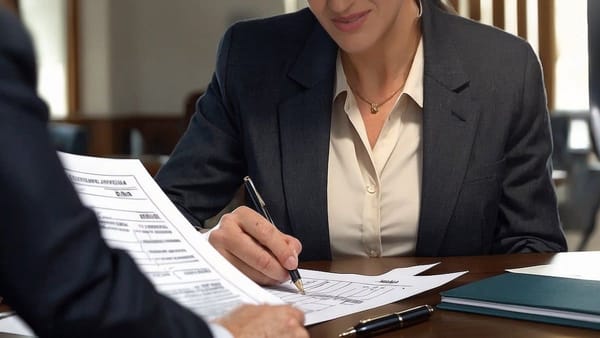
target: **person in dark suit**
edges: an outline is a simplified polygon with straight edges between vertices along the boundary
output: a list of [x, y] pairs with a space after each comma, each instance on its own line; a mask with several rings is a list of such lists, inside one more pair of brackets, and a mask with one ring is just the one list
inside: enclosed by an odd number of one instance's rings
[[249, 337], [265, 335], [279, 337], [309, 337], [303, 326], [303, 314], [290, 306], [241, 306], [214, 323], [208, 323], [170, 299], [158, 293], [125, 252], [109, 248], [101, 237], [97, 219], [93, 211], [83, 206], [65, 174], [53, 147], [47, 129], [47, 107], [36, 95], [36, 74], [34, 58], [29, 39], [16, 17], [0, 8], [0, 187], [0, 208], [3, 219], [0, 223], [0, 295], [33, 329], [39, 337], [188, 337]]
[[539, 62], [531, 47], [518, 37], [455, 15], [438, 0], [308, 0], [309, 9], [282, 16], [237, 23], [226, 32], [220, 44], [215, 73], [184, 136], [155, 179], [191, 222], [199, 227], [228, 203], [245, 175], [250, 175], [269, 208], [278, 230], [248, 207], [241, 207], [221, 218], [219, 225], [209, 233], [209, 240], [220, 252], [255, 281], [268, 284], [289, 278], [285, 270], [295, 268], [299, 260], [329, 259], [351, 255], [374, 257], [399, 255], [440, 256], [566, 251], [566, 243], [560, 224], [552, 181], [550, 156], [552, 147], [545, 93]]

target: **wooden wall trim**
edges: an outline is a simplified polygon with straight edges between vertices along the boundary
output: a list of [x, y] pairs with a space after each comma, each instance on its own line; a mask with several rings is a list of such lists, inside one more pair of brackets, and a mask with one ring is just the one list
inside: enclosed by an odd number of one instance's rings
[[527, 39], [527, 6], [526, 0], [517, 0], [517, 17], [518, 23], [517, 21], [518, 29], [518, 34], [521, 38], [526, 39]]
[[19, 7], [18, 0], [0, 0], [0, 6], [4, 6], [6, 8], [10, 11], [14, 13], [18, 16], [19, 16]]
[[68, 117], [76, 117], [79, 111], [80, 94], [79, 85], [79, 0], [68, 0], [67, 3], [67, 77]]
[[137, 116], [135, 117], [111, 118], [70, 118], [62, 122], [66, 122], [84, 126], [88, 133], [88, 154], [94, 156], [117, 156], [130, 154], [129, 143], [130, 134], [133, 129], [137, 129], [143, 137], [144, 141], [144, 154], [157, 154], [166, 155], [170, 154], [187, 127], [187, 123], [183, 117], [173, 116], [156, 117]]
[[554, 111], [555, 73], [556, 63], [557, 59], [555, 30], [555, 0], [538, 0], [538, 12], [539, 20], [538, 24], [539, 30], [539, 54], [540, 60], [543, 66], [543, 72], [548, 100], [548, 107], [550, 111]]
[[501, 29], [505, 29], [505, 13], [504, 0], [493, 0], [493, 25], [500, 28]]
[[469, 17], [474, 20], [476, 21], [480, 21], [481, 19], [481, 9], [480, 0], [470, 0], [469, 7]]
[[453, 8], [456, 12], [458, 12], [459, 6], [459, 0], [448, 0], [448, 2]]

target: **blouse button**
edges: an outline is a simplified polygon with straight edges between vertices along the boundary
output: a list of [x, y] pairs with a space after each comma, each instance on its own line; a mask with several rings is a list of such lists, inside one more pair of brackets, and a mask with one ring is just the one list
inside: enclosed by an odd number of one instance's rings
[[378, 257], [378, 252], [376, 250], [372, 249], [370, 249], [368, 253], [369, 257]]

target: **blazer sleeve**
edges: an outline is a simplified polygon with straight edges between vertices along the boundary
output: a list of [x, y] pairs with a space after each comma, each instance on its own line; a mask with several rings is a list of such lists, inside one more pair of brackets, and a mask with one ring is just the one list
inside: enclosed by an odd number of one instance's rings
[[247, 166], [245, 161], [240, 137], [241, 129], [239, 119], [234, 112], [238, 110], [228, 94], [230, 69], [229, 62], [235, 25], [226, 32], [219, 45], [216, 69], [211, 81], [205, 93], [197, 102], [195, 112], [186, 131], [171, 154], [168, 161], [162, 166], [155, 179], [159, 185], [171, 200], [194, 226], [202, 227], [205, 220], [215, 215], [228, 204], [241, 184]]
[[102, 239], [95, 213], [83, 206], [67, 177], [52, 146], [47, 129], [47, 108], [35, 93], [36, 74], [33, 54], [29, 38], [15, 17], [0, 9], [0, 187], [0, 208], [3, 219], [0, 223], [0, 293], [10, 305], [33, 329], [41, 337], [121, 337], [125, 336], [146, 337], [211, 337], [210, 330], [202, 319], [157, 292], [126, 253], [109, 248]]
[[539, 62], [532, 49], [528, 47], [526, 70], [524, 76], [520, 110], [516, 111], [517, 116], [509, 131], [510, 135], [505, 154], [506, 164], [506, 175], [502, 184], [503, 195], [501, 198], [499, 226], [493, 251], [497, 253], [565, 251], [568, 247], [558, 217], [556, 196], [552, 181], [552, 165], [551, 161], [552, 145], [544, 84]]

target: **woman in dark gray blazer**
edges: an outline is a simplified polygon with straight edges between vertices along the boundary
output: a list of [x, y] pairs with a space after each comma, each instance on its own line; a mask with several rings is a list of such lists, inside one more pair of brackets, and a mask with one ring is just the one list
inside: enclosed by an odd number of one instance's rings
[[550, 156], [552, 149], [545, 93], [539, 62], [531, 47], [519, 38], [449, 13], [438, 0], [309, 0], [309, 8], [292, 14], [234, 24], [225, 34], [220, 45], [215, 73], [183, 138], [155, 179], [190, 221], [199, 227], [228, 203], [246, 175], [250, 175], [273, 215], [277, 229], [254, 211], [244, 206], [224, 216], [209, 236], [210, 242], [228, 259], [257, 282], [268, 283], [289, 279], [286, 270], [296, 268], [298, 259], [328, 259], [350, 255], [375, 257], [394, 255], [440, 256], [567, 250], [560, 224], [551, 177]]

